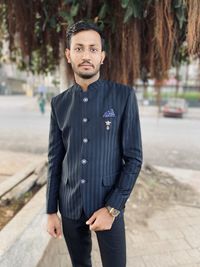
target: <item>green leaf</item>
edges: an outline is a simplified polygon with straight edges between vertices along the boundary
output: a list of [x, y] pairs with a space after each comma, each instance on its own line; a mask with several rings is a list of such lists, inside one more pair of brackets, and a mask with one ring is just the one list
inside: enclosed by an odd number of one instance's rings
[[79, 8], [79, 3], [75, 4], [77, 5], [72, 5], [70, 12], [70, 14], [73, 18], [74, 17], [77, 15]]
[[65, 20], [67, 20], [69, 17], [69, 13], [65, 11], [61, 11], [59, 12], [59, 16], [60, 16]]
[[123, 22], [126, 23], [127, 23], [129, 19], [130, 19], [133, 14], [133, 11], [131, 6], [128, 8], [127, 8], [125, 13]]
[[143, 2], [138, 0], [129, 0], [128, 6], [126, 7], [126, 11], [124, 17], [124, 23], [128, 22], [131, 17], [132, 16], [136, 18], [141, 18], [143, 13]]
[[180, 8], [182, 6], [183, 2], [182, 0], [174, 0], [173, 4], [175, 8]]
[[138, 0], [132, 0], [130, 3], [131, 6], [133, 11], [133, 16], [136, 18], [140, 18], [142, 17], [143, 7], [143, 2]]
[[100, 19], [104, 19], [108, 10], [108, 6], [107, 3], [104, 3], [101, 8], [99, 12], [98, 16]]
[[66, 12], [62, 11], [58, 14], [63, 18], [63, 19], [66, 23], [67, 21], [67, 23], [69, 26], [73, 24], [74, 21], [72, 16], [70, 16], [72, 15]]
[[101, 31], [103, 31], [104, 27], [104, 22], [101, 20], [98, 21], [98, 26]]
[[122, 8], [127, 8], [128, 4], [129, 4], [129, 0], [121, 0], [121, 4]]
[[49, 20], [50, 27], [55, 28], [57, 27], [57, 25], [55, 17], [53, 17], [55, 16], [51, 17], [50, 22]]
[[60, 32], [61, 31], [61, 27], [60, 24], [57, 23], [56, 26], [56, 32]]

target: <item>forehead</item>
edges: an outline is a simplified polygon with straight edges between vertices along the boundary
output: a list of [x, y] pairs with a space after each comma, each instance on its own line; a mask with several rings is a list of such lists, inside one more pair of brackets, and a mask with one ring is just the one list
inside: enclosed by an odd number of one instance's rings
[[87, 45], [96, 45], [101, 46], [101, 38], [98, 32], [97, 32], [93, 30], [84, 30], [79, 32], [74, 35], [72, 35], [71, 40], [71, 45], [73, 46], [77, 44], [81, 44], [86, 46]]

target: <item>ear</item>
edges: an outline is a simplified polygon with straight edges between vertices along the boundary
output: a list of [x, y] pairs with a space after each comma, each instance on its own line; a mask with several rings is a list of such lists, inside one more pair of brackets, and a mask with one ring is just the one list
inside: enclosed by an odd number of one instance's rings
[[70, 49], [66, 48], [65, 53], [66, 59], [67, 57], [67, 62], [70, 63], [71, 63], [70, 56]]
[[101, 54], [101, 63], [102, 65], [104, 60], [106, 56], [106, 55], [105, 51], [102, 51]]

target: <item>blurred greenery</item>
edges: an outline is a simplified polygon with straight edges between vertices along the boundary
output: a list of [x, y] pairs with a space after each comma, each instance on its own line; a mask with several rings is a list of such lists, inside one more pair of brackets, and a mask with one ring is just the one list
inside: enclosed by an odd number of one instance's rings
[[[177, 97], [175, 92], [176, 91], [172, 92], [165, 92], [161, 91], [161, 98], [163, 99], [174, 98], [175, 96], [178, 98], [183, 98], [187, 100], [200, 100], [200, 92], [195, 91], [191, 91], [179, 92], [177, 94]], [[155, 92], [145, 92], [146, 99], [155, 99], [156, 97], [156, 96]]]

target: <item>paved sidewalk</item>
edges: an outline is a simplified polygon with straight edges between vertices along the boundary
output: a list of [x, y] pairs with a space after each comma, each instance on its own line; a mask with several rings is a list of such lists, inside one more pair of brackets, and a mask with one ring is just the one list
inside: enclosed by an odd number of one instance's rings
[[153, 217], [148, 220], [148, 225], [147, 227], [135, 232], [134, 229], [129, 228], [127, 229], [128, 257], [128, 267], [167, 267], [171, 266], [176, 267], [200, 267], [200, 230], [199, 226], [200, 222], [200, 209], [175, 205], [175, 206], [170, 208], [166, 211], [158, 211]]

